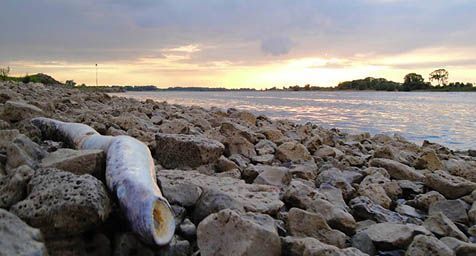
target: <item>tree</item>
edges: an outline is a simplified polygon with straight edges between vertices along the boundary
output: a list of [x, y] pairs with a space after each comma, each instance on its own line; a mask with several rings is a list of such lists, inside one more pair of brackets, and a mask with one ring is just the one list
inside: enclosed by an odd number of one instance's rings
[[404, 78], [404, 82], [402, 86], [402, 90], [407, 91], [417, 90], [428, 89], [430, 88], [430, 85], [424, 82], [424, 78], [419, 74], [413, 73], [408, 73]]
[[31, 81], [31, 77], [27, 74], [22, 78], [22, 82], [25, 83], [29, 83]]
[[439, 86], [446, 85], [448, 81], [449, 73], [447, 70], [443, 69], [438, 69], [430, 73], [429, 78], [431, 82], [435, 80], [437, 81]]
[[76, 83], [76, 82], [73, 81], [75, 80], [69, 80], [65, 81], [65, 86], [68, 87], [72, 88], [75, 87]]
[[0, 68], [0, 80], [6, 80], [10, 72], [10, 67], [6, 67], [8, 68]]

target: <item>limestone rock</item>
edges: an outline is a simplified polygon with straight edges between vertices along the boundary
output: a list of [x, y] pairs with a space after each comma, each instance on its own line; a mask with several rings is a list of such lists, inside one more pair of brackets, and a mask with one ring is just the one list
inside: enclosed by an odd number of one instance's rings
[[139, 238], [135, 234], [131, 233], [118, 233], [114, 238], [114, 250], [113, 255], [118, 256], [138, 255], [151, 256], [155, 255], [153, 250], [141, 242]]
[[248, 158], [251, 158], [257, 155], [253, 144], [243, 137], [239, 136], [233, 136], [228, 138], [227, 138], [224, 143], [225, 147], [225, 154], [228, 156], [235, 154], [239, 154], [244, 156]]
[[284, 167], [264, 166], [262, 166], [266, 168], [264, 168], [254, 181], [254, 183], [258, 184], [271, 185], [281, 187], [289, 184], [291, 180], [291, 174], [288, 169]]
[[431, 205], [428, 212], [430, 216], [435, 214], [439, 212], [441, 212], [447, 216], [450, 219], [455, 222], [466, 223], [468, 222], [468, 218], [467, 211], [469, 209], [469, 205], [467, 205], [464, 201], [460, 200], [441, 200]]
[[354, 215], [355, 215], [363, 219], [370, 219], [375, 220], [379, 222], [400, 223], [407, 223], [408, 218], [390, 210], [386, 209], [379, 205], [374, 203], [367, 197], [360, 196], [353, 199], [349, 202], [349, 204], [353, 211]]
[[111, 209], [111, 203], [104, 185], [97, 179], [89, 175], [82, 175], [80, 176], [67, 172], [60, 171], [56, 169], [49, 168], [37, 170], [28, 185], [30, 193], [25, 200], [19, 202], [11, 207], [11, 211], [32, 226], [40, 229], [46, 237], [53, 236], [57, 237], [62, 236], [68, 236], [80, 234], [88, 230], [106, 219]]
[[336, 148], [325, 145], [322, 145], [314, 152], [313, 156], [325, 159], [332, 157], [331, 158], [341, 159], [344, 155], [344, 153], [338, 149]]
[[271, 217], [261, 214], [253, 214], [249, 213], [241, 215], [232, 210], [226, 209], [205, 218], [198, 226], [197, 233], [197, 242], [201, 255], [205, 256], [212, 255], [281, 255], [281, 244], [274, 221]]
[[425, 185], [439, 192], [449, 199], [456, 199], [470, 193], [476, 189], [476, 183], [472, 182], [460, 177], [452, 175], [440, 170], [439, 170], [429, 173], [425, 176]]
[[230, 117], [239, 119], [246, 122], [251, 125], [256, 125], [256, 123], [257, 119], [255, 115], [250, 112], [246, 111], [236, 111], [231, 114]]
[[0, 255], [48, 255], [40, 230], [30, 227], [19, 218], [13, 214], [3, 209], [0, 209]]
[[419, 172], [413, 168], [406, 165], [393, 160], [380, 158], [375, 158], [370, 161], [370, 166], [376, 167], [380, 167], [386, 169], [390, 176], [395, 179], [400, 180], [422, 181], [424, 179], [424, 175]]
[[216, 162], [223, 153], [225, 147], [220, 142], [202, 137], [190, 135], [170, 134], [156, 134], [156, 143], [155, 156], [161, 165], [167, 168], [190, 167], [198, 167], [198, 166]]
[[381, 223], [379, 223], [370, 226], [360, 232], [365, 232], [373, 242], [377, 248], [383, 249], [406, 248], [412, 241], [415, 236], [419, 234], [430, 235], [432, 234], [423, 227], [412, 224]]
[[284, 138], [284, 136], [280, 130], [273, 128], [268, 127], [260, 130], [261, 133], [265, 135], [267, 139], [275, 143], [282, 141]]
[[443, 168], [443, 164], [434, 150], [427, 150], [420, 155], [419, 158], [416, 159], [414, 163], [415, 167], [419, 169], [427, 169], [433, 171], [438, 170], [442, 170]]
[[6, 148], [7, 158], [7, 173], [8, 169], [12, 169], [18, 167], [22, 165], [27, 165], [35, 169], [38, 164], [38, 161], [46, 155], [46, 153], [41, 147], [26, 136], [20, 133]]
[[452, 237], [444, 237], [440, 239], [443, 243], [444, 243], [451, 249], [455, 252], [456, 256], [471, 256], [476, 255], [476, 244], [461, 241]]
[[298, 208], [292, 208], [289, 212], [287, 216], [287, 223], [289, 232], [292, 236], [301, 237], [312, 237], [317, 239], [327, 244], [330, 244], [343, 249], [346, 245], [347, 236], [343, 233], [337, 230], [332, 229], [327, 223], [325, 219], [319, 214], [306, 211], [302, 210]]
[[304, 145], [300, 144], [301, 143], [294, 142], [290, 141], [292, 142], [286, 142], [282, 144], [277, 148], [276, 153], [276, 157], [281, 161], [285, 162], [290, 161], [292, 162], [307, 161], [311, 160], [312, 158], [309, 152]]
[[425, 227], [430, 231], [439, 236], [450, 236], [464, 241], [468, 241], [467, 236], [460, 230], [458, 228], [450, 219], [441, 212], [437, 212], [437, 213], [433, 215], [428, 217], [425, 221], [423, 225]]
[[7, 209], [14, 204], [25, 198], [27, 190], [27, 185], [34, 171], [29, 167], [27, 165], [23, 165], [11, 171], [11, 174], [4, 176], [0, 176], [0, 208], [5, 208]]
[[316, 239], [310, 237], [302, 238], [288, 236], [283, 238], [282, 239], [283, 255], [291, 256], [312, 255], [317, 255], [350, 256], [363, 256], [368, 255], [355, 248], [350, 247], [350, 248], [341, 249], [337, 247], [323, 243]]
[[417, 235], [413, 240], [406, 252], [405, 256], [425, 256], [429, 255], [438, 256], [453, 256], [455, 255], [452, 249], [451, 249], [445, 244], [436, 238], [431, 236]]
[[416, 195], [414, 199], [408, 202], [411, 205], [415, 206], [415, 207], [420, 209], [427, 210], [430, 206], [432, 204], [439, 201], [445, 200], [445, 197], [438, 192], [436, 191], [429, 191], [429, 192], [422, 194]]
[[41, 160], [40, 166], [46, 168], [55, 168], [70, 172], [78, 175], [85, 174], [89, 174], [97, 176], [104, 176], [105, 162], [106, 161], [104, 152], [101, 150], [75, 150], [66, 148], [62, 148], [50, 154]]
[[[284, 205], [279, 199], [279, 189], [273, 186], [254, 184], [247, 184], [242, 180], [224, 177], [222, 178], [204, 175], [194, 171], [166, 170], [161, 170], [156, 173], [160, 184], [170, 183], [169, 187], [178, 186], [197, 186], [203, 191], [202, 194], [210, 190], [215, 191], [212, 194], [211, 200], [213, 201], [213, 197], [223, 194], [223, 198], [230, 198], [231, 201], [243, 206], [246, 211], [274, 214]], [[166, 187], [163, 186], [164, 190], [164, 194], [168, 194]]]
[[5, 102], [3, 115], [2, 115], [5, 120], [12, 122], [17, 122], [22, 120], [40, 116], [44, 115], [42, 110], [39, 108], [33, 105], [24, 102], [16, 101], [8, 100], [10, 101]]
[[236, 137], [242, 137], [246, 139], [248, 141], [253, 144], [257, 142], [257, 137], [256, 133], [255, 133], [246, 127], [243, 126], [232, 122], [223, 122], [220, 127], [220, 130], [221, 134], [227, 138]]

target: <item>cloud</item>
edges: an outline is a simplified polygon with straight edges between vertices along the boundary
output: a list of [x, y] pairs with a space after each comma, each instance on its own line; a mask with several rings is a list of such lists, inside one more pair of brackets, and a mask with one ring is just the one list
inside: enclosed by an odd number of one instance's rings
[[264, 53], [273, 55], [274, 56], [284, 55], [289, 53], [291, 49], [293, 44], [291, 40], [289, 38], [283, 37], [271, 37], [261, 41], [261, 49]]

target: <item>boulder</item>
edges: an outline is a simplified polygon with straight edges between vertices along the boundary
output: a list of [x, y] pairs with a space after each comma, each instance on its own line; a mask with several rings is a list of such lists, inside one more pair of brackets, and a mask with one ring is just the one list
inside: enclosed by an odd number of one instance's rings
[[14, 129], [6, 130], [0, 129], [0, 151], [6, 151], [6, 149], [13, 141], [16, 137], [20, 135], [20, 133], [18, 130]]
[[413, 240], [407, 250], [405, 254], [407, 256], [425, 256], [429, 255], [436, 256], [453, 256], [455, 255], [452, 249], [451, 249], [445, 244], [436, 238], [431, 236], [421, 235], [417, 235]]
[[460, 177], [452, 175], [441, 170], [439, 170], [429, 173], [425, 176], [425, 185], [439, 192], [449, 199], [456, 199], [460, 197], [464, 196], [470, 193], [476, 189], [476, 183], [472, 182]]
[[452, 221], [441, 212], [440, 212], [428, 217], [424, 222], [423, 226], [433, 233], [439, 236], [447, 236], [454, 237], [460, 240], [468, 241], [467, 236], [460, 230], [458, 228]]
[[262, 166], [263, 168], [259, 175], [256, 177], [253, 183], [258, 184], [271, 185], [280, 187], [288, 185], [290, 182], [292, 177], [291, 174], [288, 169], [284, 167], [270, 166]]
[[273, 219], [268, 215], [248, 213], [242, 215], [230, 209], [226, 209], [205, 218], [198, 226], [197, 233], [197, 242], [201, 255], [205, 256], [212, 255], [281, 255], [281, 242]]
[[151, 256], [155, 255], [153, 250], [146, 245], [142, 243], [138, 237], [134, 234], [129, 232], [127, 233], [119, 233], [115, 235], [114, 240], [114, 246], [113, 255], [118, 256], [138, 255]]
[[234, 169], [239, 169], [239, 166], [234, 162], [224, 156], [222, 156], [218, 159], [217, 166], [217, 170], [220, 172], [225, 172], [230, 171]]
[[470, 207], [464, 201], [460, 200], [443, 200], [436, 202], [430, 206], [428, 213], [430, 216], [439, 213], [437, 212], [441, 212], [444, 214], [450, 219], [455, 222], [464, 223], [468, 223], [468, 218], [467, 211]]
[[428, 210], [431, 204], [432, 204], [439, 201], [445, 200], [445, 197], [438, 192], [436, 191], [429, 191], [429, 192], [422, 194], [417, 194], [413, 200], [408, 201], [409, 204], [414, 206], [417, 208], [424, 210]]
[[199, 199], [203, 192], [201, 188], [197, 185], [184, 183], [179, 180], [167, 180], [163, 182], [159, 178], [158, 183], [165, 198], [172, 204], [177, 204], [184, 207], [191, 207], [195, 205]]
[[231, 112], [230, 117], [239, 119], [249, 124], [254, 126], [255, 125], [257, 120], [256, 116], [250, 112], [246, 111], [236, 111], [232, 113]]
[[370, 166], [376, 167], [380, 167], [386, 169], [389, 175], [393, 178], [398, 180], [402, 180], [421, 181], [424, 179], [424, 175], [413, 168], [406, 165], [393, 160], [380, 158], [374, 158], [369, 162]]
[[309, 152], [304, 145], [301, 144], [297, 142], [291, 141], [290, 142], [286, 142], [282, 144], [277, 148], [276, 153], [276, 158], [283, 162], [287, 162], [289, 161], [294, 162], [307, 161], [312, 160], [312, 158]]
[[322, 145], [318, 148], [317, 148], [313, 155], [316, 157], [322, 158], [323, 159], [332, 158], [341, 159], [344, 155], [344, 153], [338, 149], [336, 148], [325, 145]]
[[387, 195], [385, 190], [382, 185], [373, 183], [364, 186], [360, 186], [358, 191], [359, 195], [368, 197], [371, 200], [375, 203], [385, 208], [390, 208], [392, 201]]
[[17, 122], [26, 119], [30, 119], [34, 117], [42, 116], [44, 115], [43, 111], [39, 108], [33, 105], [24, 102], [18, 101], [14, 101], [10, 100], [4, 103], [4, 110], [2, 116], [3, 119], [12, 122]]
[[27, 185], [30, 179], [34, 172], [28, 165], [23, 165], [13, 170], [12, 170], [10, 174], [5, 176], [0, 176], [0, 208], [8, 209], [14, 204], [25, 198], [27, 194]]
[[11, 211], [32, 226], [40, 229], [46, 237], [54, 236], [56, 237], [78, 235], [90, 229], [105, 220], [108, 216], [111, 209], [111, 203], [104, 185], [98, 180], [90, 175], [83, 175], [79, 176], [68, 172], [64, 172], [56, 169], [47, 168], [37, 170], [28, 185], [29, 189], [29, 194], [25, 200], [19, 202], [11, 207]]
[[156, 134], [156, 141], [155, 156], [161, 165], [167, 168], [192, 167], [198, 167], [198, 166], [216, 162], [223, 153], [225, 147], [220, 142], [199, 136], [174, 134]]
[[33, 168], [36, 168], [40, 159], [44, 157], [46, 153], [41, 147], [26, 136], [21, 134], [16, 137], [13, 140], [6, 148], [7, 158], [6, 167], [7, 165], [7, 173], [9, 169], [13, 169], [22, 165], [27, 165]]
[[292, 180], [290, 184], [286, 189], [283, 196], [283, 199], [286, 203], [288, 207], [295, 207], [316, 213], [321, 214], [327, 222], [332, 228], [340, 230], [347, 234], [351, 234], [354, 233], [356, 224], [355, 220], [352, 215], [339, 205], [332, 203], [326, 199], [326, 196], [322, 194], [317, 190], [305, 184], [301, 181], [296, 180]]
[[160, 132], [164, 134], [187, 134], [190, 132], [190, 128], [191, 124], [186, 121], [182, 119], [172, 119], [171, 121], [167, 120], [165, 121], [158, 127]]
[[274, 154], [277, 147], [277, 145], [273, 142], [269, 140], [260, 140], [255, 146], [255, 148], [256, 152], [260, 155], [267, 155]]
[[428, 150], [424, 152], [414, 161], [414, 166], [419, 169], [427, 169], [431, 171], [440, 170], [444, 169], [443, 168], [443, 164], [434, 150]]
[[302, 210], [298, 208], [291, 208], [287, 216], [287, 220], [288, 230], [291, 235], [297, 237], [311, 237], [315, 238], [324, 243], [333, 245], [337, 247], [342, 248], [346, 247], [347, 236], [343, 233], [337, 230], [332, 229], [327, 223], [323, 216], [319, 214], [306, 211]]
[[263, 134], [264, 134], [267, 139], [275, 143], [281, 142], [285, 137], [284, 136], [281, 131], [275, 128], [267, 127], [265, 128], [263, 128], [259, 131]]
[[370, 226], [360, 232], [366, 233], [373, 242], [375, 246], [379, 249], [385, 250], [399, 248], [405, 249], [412, 241], [415, 236], [419, 234], [430, 235], [432, 234], [429, 231], [423, 227], [412, 224], [383, 223], [382, 223], [378, 223]]
[[[195, 186], [199, 187], [202, 191], [201, 197], [196, 208], [205, 202], [210, 201], [210, 202], [217, 201], [213, 198], [220, 198], [225, 199], [231, 202], [237, 202], [232, 205], [242, 205], [244, 210], [253, 212], [275, 214], [284, 205], [279, 199], [279, 189], [273, 186], [262, 185], [258, 184], [247, 184], [242, 180], [225, 177], [217, 177], [205, 175], [194, 171], [168, 170], [161, 170], [157, 172], [158, 183], [162, 184], [163, 195], [172, 194], [174, 190], [169, 190], [174, 187], [178, 187]], [[213, 192], [208, 194], [209, 199], [203, 200], [203, 194], [209, 190]], [[169, 184], [166, 186], [163, 184]], [[202, 215], [199, 216], [206, 217]]]
[[154, 255], [167, 256], [187, 256], [192, 255], [192, 247], [189, 241], [185, 240], [181, 240], [176, 236], [174, 236], [174, 237], [170, 243], [165, 246], [159, 248], [156, 254]]
[[439, 240], [441, 241], [447, 245], [448, 247], [454, 251], [456, 256], [471, 256], [476, 255], [476, 244], [472, 243], [464, 242], [452, 237], [444, 237]]
[[3, 209], [0, 209], [0, 255], [36, 255], [40, 256], [44, 255], [48, 255], [46, 247], [43, 240], [43, 237], [40, 230], [30, 227], [19, 218], [13, 214]]
[[106, 157], [103, 150], [75, 150], [66, 148], [62, 148], [52, 153], [51, 153], [41, 160], [40, 166], [46, 168], [54, 168], [80, 175], [83, 174], [90, 174], [98, 177], [104, 175]]
[[236, 154], [242, 155], [248, 158], [251, 158], [257, 155], [253, 144], [243, 137], [239, 136], [233, 136], [227, 138], [224, 143], [225, 147], [225, 155], [230, 156]]
[[223, 122], [220, 127], [220, 133], [227, 138], [236, 137], [242, 137], [249, 141], [249, 142], [253, 144], [257, 142], [257, 134], [252, 131], [246, 127], [243, 126], [232, 122]]
[[369, 219], [374, 220], [378, 222], [401, 223], [407, 223], [408, 218], [397, 213], [387, 209], [371, 201], [368, 197], [361, 196], [353, 199], [349, 202], [349, 205], [353, 211], [353, 214], [358, 217], [364, 219]]
[[368, 254], [366, 254], [357, 249], [352, 247], [343, 249], [321, 242], [314, 238], [309, 237], [303, 238], [289, 236], [282, 238], [282, 255], [292, 256], [311, 255], [317, 255], [348, 256], [364, 256]]

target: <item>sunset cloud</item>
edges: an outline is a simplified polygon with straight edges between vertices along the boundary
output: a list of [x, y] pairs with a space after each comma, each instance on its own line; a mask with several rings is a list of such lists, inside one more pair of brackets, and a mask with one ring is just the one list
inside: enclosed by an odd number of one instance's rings
[[[74, 79], [79, 82], [92, 83], [95, 79], [89, 72], [99, 62], [102, 74], [101, 84], [143, 84], [158, 83], [162, 86], [186, 84], [207, 85], [268, 87], [284, 83], [296, 84], [307, 81], [316, 85], [334, 85], [343, 79], [365, 76], [382, 76], [400, 81], [407, 72], [426, 72], [432, 68], [449, 67], [450, 79], [476, 81], [474, 57], [476, 52], [476, 24], [474, 20], [476, 2], [465, 0], [446, 1], [440, 0], [409, 1], [405, 0], [321, 0], [283, 1], [279, 0], [243, 1], [140, 0], [136, 1], [114, 0], [95, 1], [91, 0], [23, 0], [3, 2], [0, 11], [0, 23], [3, 31], [0, 37], [0, 66], [10, 65], [15, 74], [47, 72], [63, 80]], [[295, 65], [310, 59], [317, 62]]]

